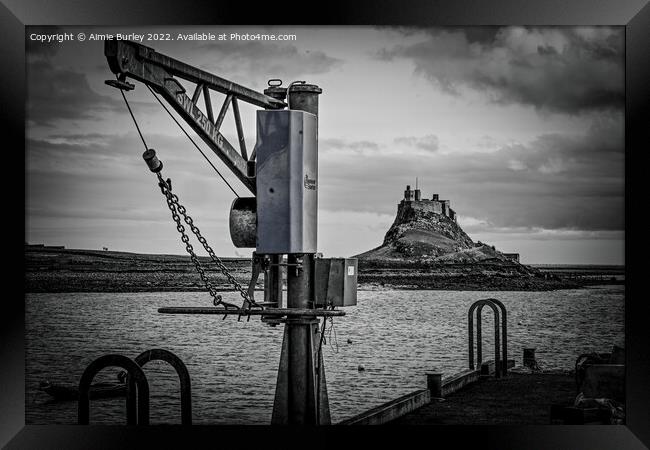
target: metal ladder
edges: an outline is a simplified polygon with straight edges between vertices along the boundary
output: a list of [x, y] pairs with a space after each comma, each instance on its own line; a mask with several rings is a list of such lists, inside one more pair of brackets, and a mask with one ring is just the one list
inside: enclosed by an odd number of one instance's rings
[[[482, 363], [482, 337], [481, 320], [482, 310], [484, 306], [488, 306], [492, 309], [495, 318], [494, 322], [495, 344], [495, 377], [499, 378], [503, 375], [507, 375], [508, 364], [507, 343], [507, 312], [505, 306], [500, 300], [492, 298], [478, 300], [470, 306], [468, 313], [468, 325], [469, 367], [472, 371], [476, 367], [480, 367]], [[476, 361], [477, 363], [475, 367], [474, 348], [474, 314], [476, 311]]]
[[191, 398], [191, 383], [188, 370], [180, 358], [168, 350], [162, 349], [152, 349], [143, 352], [134, 359], [118, 354], [108, 354], [100, 357], [89, 364], [82, 375], [79, 385], [78, 420], [78, 425], [88, 425], [90, 414], [90, 386], [97, 373], [107, 367], [119, 367], [126, 370], [127, 376], [126, 411], [127, 425], [148, 425], [150, 412], [149, 403], [149, 384], [142, 367], [149, 362], [155, 360], [167, 361], [176, 371], [179, 377], [180, 383], [181, 411], [181, 425], [191, 425], [192, 421]]

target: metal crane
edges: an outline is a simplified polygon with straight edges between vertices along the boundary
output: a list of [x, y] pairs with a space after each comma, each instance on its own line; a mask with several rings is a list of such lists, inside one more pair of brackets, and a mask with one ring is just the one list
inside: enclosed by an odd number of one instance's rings
[[[246, 316], [258, 315], [269, 325], [285, 324], [271, 424], [331, 424], [321, 345], [325, 319], [346, 314], [335, 307], [357, 305], [357, 260], [353, 258], [324, 258], [317, 252], [318, 172], [318, 97], [322, 91], [320, 87], [300, 81], [283, 88], [281, 80], [269, 80], [269, 87], [260, 93], [157, 52], [153, 49], [131, 41], [109, 40], [105, 42], [105, 53], [110, 69], [117, 77], [105, 82], [120, 90], [128, 107], [125, 92], [136, 88], [127, 78], [144, 83], [160, 102], [159, 96], [177, 112], [248, 189], [253, 196], [235, 198], [230, 211], [230, 231], [233, 244], [241, 248], [254, 248], [252, 277], [247, 290], [241, 288], [209, 246], [171, 188], [171, 180], [165, 181], [161, 175], [162, 165], [154, 150], [147, 148], [143, 156], [149, 167], [158, 177], [159, 185], [189, 253], [214, 301], [215, 307], [180, 307], [160, 308], [158, 312], [172, 314], [216, 314]], [[210, 285], [186, 235], [183, 220], [197, 237], [213, 260], [245, 299], [241, 307], [223, 302]], [[241, 101], [263, 108], [257, 111], [257, 142], [250, 155], [246, 146], [239, 107]], [[234, 114], [239, 151], [227, 140], [220, 130], [227, 112], [231, 106]], [[254, 294], [257, 278], [264, 273], [264, 301], [255, 301]], [[215, 117], [211, 97], [213, 91], [225, 95], [225, 100]], [[191, 97], [179, 81], [195, 85]], [[287, 289], [286, 307], [283, 307], [283, 288], [285, 276]], [[197, 105], [202, 95], [205, 113]], [[323, 321], [323, 329], [319, 330], [319, 316]]]

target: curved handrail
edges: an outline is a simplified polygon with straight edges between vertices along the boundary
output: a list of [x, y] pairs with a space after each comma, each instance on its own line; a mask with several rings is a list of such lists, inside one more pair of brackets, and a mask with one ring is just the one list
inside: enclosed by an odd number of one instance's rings
[[[507, 334], [507, 311], [504, 304], [499, 300], [495, 298], [489, 298], [485, 300], [489, 300], [496, 304], [500, 308], [501, 312], [501, 331], [502, 335], [501, 340], [502, 350], [501, 354], [502, 358], [502, 372], [504, 375], [507, 374], [508, 369]], [[477, 321], [477, 341], [480, 341], [481, 337], [480, 332], [480, 321]], [[480, 305], [477, 312], [477, 316], [480, 316], [483, 305]], [[477, 350], [477, 355], [480, 360], [480, 346]]]
[[[500, 335], [499, 331], [500, 327], [500, 316], [498, 307], [491, 299], [481, 299], [483, 300], [478, 300], [472, 304], [468, 312], [469, 356], [469, 366], [472, 370], [475, 368], [474, 363], [474, 349], [473, 343], [474, 339], [473, 335], [474, 321], [474, 312], [480, 305], [481, 307], [488, 305], [493, 310], [495, 319], [494, 321], [495, 341], [495, 376], [499, 377], [501, 373], [501, 364], [499, 355], [500, 351]], [[479, 357], [478, 364], [480, 365], [482, 361], [482, 342], [478, 340], [480, 331], [480, 326], [477, 325], [477, 352]], [[477, 324], [480, 323], [481, 319], [480, 311], [477, 311]]]
[[[168, 350], [162, 349], [152, 349], [143, 352], [136, 357], [134, 361], [141, 367], [147, 363], [154, 360], [161, 360], [170, 364], [176, 371], [179, 377], [180, 383], [181, 409], [181, 423], [184, 425], [192, 425], [191, 394], [191, 380], [186, 366], [178, 356]], [[129, 376], [129, 384], [134, 383]]]
[[96, 374], [105, 368], [113, 366], [120, 367], [126, 370], [132, 382], [127, 389], [127, 424], [132, 425], [136, 425], [136, 419], [134, 414], [135, 408], [135, 388], [137, 385], [137, 394], [138, 398], [137, 409], [137, 425], [149, 425], [149, 386], [145, 375], [141, 367], [133, 360], [125, 356], [117, 354], [109, 354], [100, 357], [91, 362], [83, 373], [79, 383], [78, 424], [83, 425], [89, 425], [90, 407], [90, 401], [89, 394], [90, 386]]

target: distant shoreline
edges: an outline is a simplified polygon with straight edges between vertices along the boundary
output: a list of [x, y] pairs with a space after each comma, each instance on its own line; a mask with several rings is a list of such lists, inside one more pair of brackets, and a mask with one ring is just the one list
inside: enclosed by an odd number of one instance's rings
[[[102, 292], [181, 292], [205, 290], [189, 257], [177, 255], [160, 255], [34, 246], [25, 246], [25, 293]], [[359, 267], [359, 291], [373, 291], [395, 289], [409, 290], [420, 289], [430, 290], [501, 291], [542, 291], [581, 288], [596, 284], [624, 284], [624, 268], [615, 266], [599, 266], [553, 265], [538, 269], [549, 274], [548, 278], [534, 277], [509, 277], [492, 274], [483, 267], [457, 268], [450, 274], [447, 269], [438, 272], [416, 267], [365, 268], [362, 260]], [[251, 273], [251, 260], [244, 258], [221, 258], [241, 285], [247, 288]], [[207, 257], [200, 258], [217, 290], [232, 291], [232, 287]], [[556, 274], [567, 273], [575, 279], [564, 279]], [[261, 278], [256, 288], [262, 288]]]

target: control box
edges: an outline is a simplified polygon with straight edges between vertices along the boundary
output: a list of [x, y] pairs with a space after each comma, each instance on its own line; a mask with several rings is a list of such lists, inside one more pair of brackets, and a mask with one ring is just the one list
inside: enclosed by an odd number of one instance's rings
[[333, 306], [340, 307], [357, 305], [357, 294], [358, 260], [355, 258], [316, 258], [314, 270], [314, 291], [315, 306]]
[[264, 254], [312, 253], [317, 252], [318, 165], [317, 130], [317, 116], [308, 112], [293, 110], [258, 110], [257, 115], [257, 140], [255, 149], [257, 156], [256, 174], [257, 192], [257, 252]]

